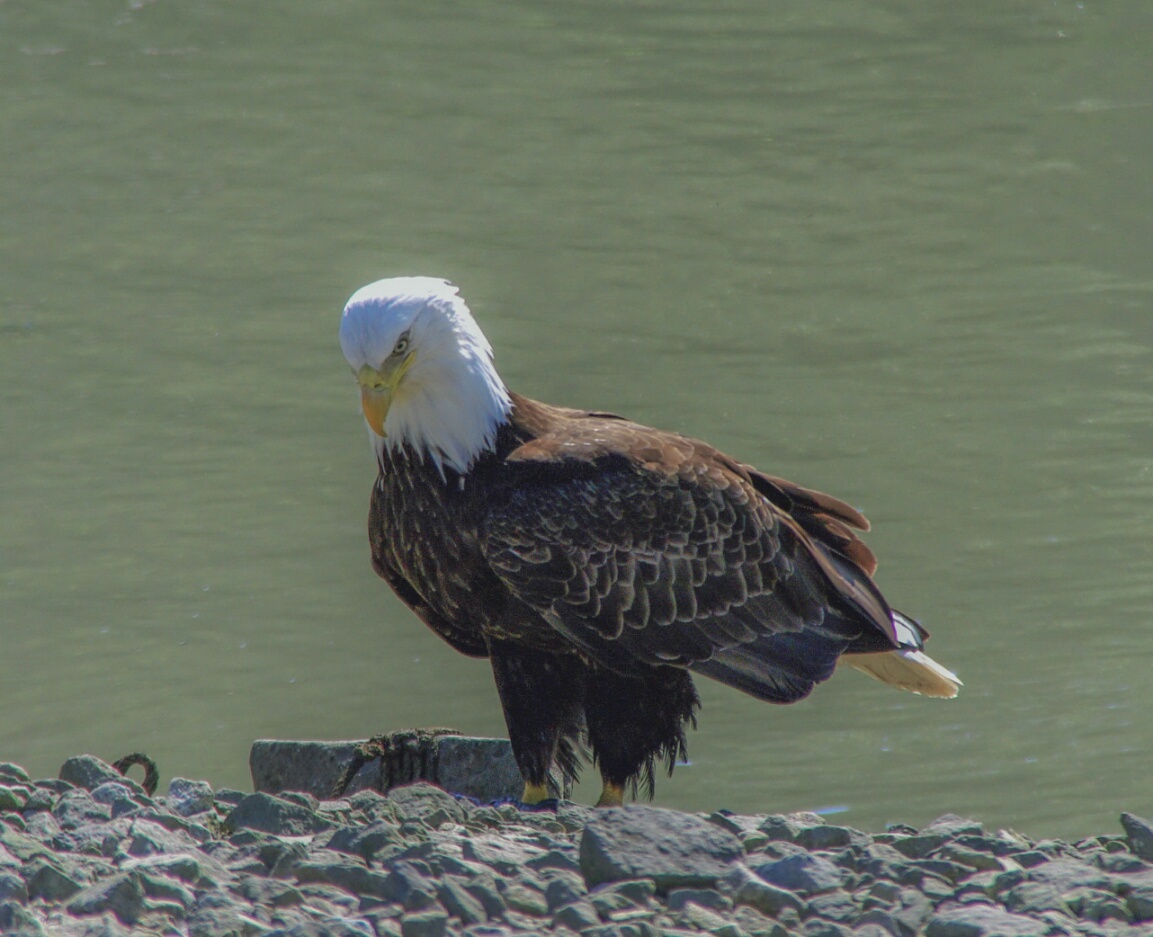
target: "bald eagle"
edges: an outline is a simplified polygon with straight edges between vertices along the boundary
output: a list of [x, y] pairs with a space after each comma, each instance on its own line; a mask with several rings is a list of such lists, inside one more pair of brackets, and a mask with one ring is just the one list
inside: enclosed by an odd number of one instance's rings
[[930, 696], [955, 697], [960, 680], [923, 653], [924, 628], [889, 605], [872, 580], [877, 561], [853, 531], [869, 529], [861, 513], [838, 499], [761, 472], [698, 440], [650, 428], [606, 412], [559, 408], [508, 390], [493, 366], [492, 350], [455, 286], [439, 278], [403, 277], [379, 280], [355, 292], [343, 310], [340, 344], [356, 380], [380, 471], [372, 491], [368, 524], [373, 568], [420, 619], [458, 652], [490, 661], [527, 803], [544, 801], [553, 767], [571, 782], [587, 749], [604, 780], [598, 805], [621, 805], [627, 788], [652, 790], [655, 763], [671, 766], [686, 755], [686, 730], [700, 705], [691, 674], [702, 674], [770, 703], [794, 703], [831, 675], [841, 658], [888, 684]]

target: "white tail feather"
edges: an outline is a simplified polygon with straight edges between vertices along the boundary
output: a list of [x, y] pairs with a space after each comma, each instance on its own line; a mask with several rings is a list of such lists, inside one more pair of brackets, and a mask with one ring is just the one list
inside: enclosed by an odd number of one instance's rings
[[956, 698], [962, 682], [956, 675], [919, 650], [895, 650], [888, 653], [846, 654], [841, 657], [842, 662], [888, 685], [930, 697], [943, 698]]

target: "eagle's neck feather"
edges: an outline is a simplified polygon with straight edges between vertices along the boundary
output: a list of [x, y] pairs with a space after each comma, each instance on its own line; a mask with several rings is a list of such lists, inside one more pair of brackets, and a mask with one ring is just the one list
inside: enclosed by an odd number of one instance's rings
[[406, 445], [419, 456], [431, 460], [443, 478], [446, 466], [461, 474], [466, 473], [480, 455], [493, 448], [499, 428], [508, 421], [512, 408], [509, 392], [496, 372], [488, 347], [457, 333], [453, 341], [422, 349], [416, 362], [397, 391], [384, 424], [385, 438], [375, 438], [379, 456], [386, 450]]

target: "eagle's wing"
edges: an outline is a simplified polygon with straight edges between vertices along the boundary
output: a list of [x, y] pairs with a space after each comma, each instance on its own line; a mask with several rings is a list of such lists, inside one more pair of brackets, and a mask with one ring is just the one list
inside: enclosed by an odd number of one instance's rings
[[685, 666], [764, 699], [781, 702], [798, 699], [830, 675], [845, 649], [875, 650], [894, 648], [892, 613], [865, 570], [872, 557], [848, 527], [865, 520], [839, 501], [751, 471], [702, 443], [623, 422], [591, 421], [576, 424], [564, 435], [529, 442], [506, 462], [515, 481], [491, 504], [480, 530], [480, 545], [493, 571], [515, 594], [589, 655], [617, 672], [636, 672], [638, 663]]

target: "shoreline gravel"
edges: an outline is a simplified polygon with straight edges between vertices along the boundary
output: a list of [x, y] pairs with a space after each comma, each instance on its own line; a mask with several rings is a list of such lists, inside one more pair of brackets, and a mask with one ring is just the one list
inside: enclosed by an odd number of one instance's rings
[[692, 814], [641, 805], [602, 811], [563, 801], [553, 810], [522, 811], [512, 804], [480, 805], [424, 782], [325, 802], [303, 793], [268, 794], [212, 789], [206, 782], [173, 778], [165, 796], [149, 797], [140, 785], [91, 755], [68, 759], [57, 779], [33, 780], [17, 765], [0, 764], [0, 934], [83, 937], [153, 934], [216, 937], [272, 935], [355, 937], [435, 937], [460, 933], [475, 937], [547, 933], [610, 937], [711, 934], [721, 937], [970, 937], [1121, 934], [1153, 937], [1153, 823], [1122, 814], [1122, 833], [1077, 841], [1036, 840], [1008, 831], [988, 831], [978, 822], [948, 815], [921, 829], [899, 826], [876, 835], [827, 823], [815, 814], [774, 815]]

